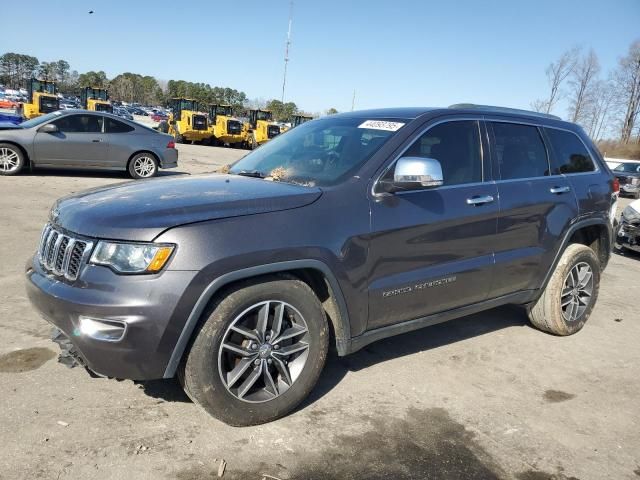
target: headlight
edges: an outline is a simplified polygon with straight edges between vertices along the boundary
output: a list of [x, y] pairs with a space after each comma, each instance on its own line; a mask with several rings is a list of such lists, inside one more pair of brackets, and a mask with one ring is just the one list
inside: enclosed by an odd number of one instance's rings
[[633, 208], [629, 205], [623, 210], [622, 215], [625, 219], [629, 221], [633, 221], [640, 220], [640, 213]]
[[108, 266], [121, 273], [156, 273], [162, 269], [173, 252], [175, 245], [166, 244], [122, 243], [103, 241], [99, 241], [90, 259], [90, 263], [98, 265], [103, 265]]

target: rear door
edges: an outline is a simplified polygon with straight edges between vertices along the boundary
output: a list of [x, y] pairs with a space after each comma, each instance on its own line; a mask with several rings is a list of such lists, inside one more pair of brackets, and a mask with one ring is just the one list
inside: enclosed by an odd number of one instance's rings
[[[485, 156], [486, 143], [482, 141], [484, 129], [480, 120], [453, 119], [432, 125], [414, 138], [401, 156], [436, 158], [443, 168], [444, 185], [440, 187], [373, 196], [371, 203], [371, 221], [369, 295], [369, 329], [417, 318], [482, 301], [488, 296], [493, 270], [493, 251], [498, 212], [497, 189], [491, 180]], [[393, 162], [386, 175], [393, 175]], [[473, 203], [484, 197], [485, 202]]]
[[63, 116], [52, 123], [59, 127], [59, 133], [46, 133], [38, 132], [34, 139], [34, 150], [36, 155], [37, 163], [41, 165], [77, 167], [104, 167], [107, 163], [108, 144], [106, 136], [103, 132], [103, 116], [90, 114], [75, 114]]
[[497, 297], [519, 291], [538, 288], [552, 261], [559, 242], [571, 221], [577, 216], [578, 211], [576, 199], [571, 185], [563, 175], [552, 176], [548, 149], [544, 141], [541, 128], [535, 125], [510, 121], [495, 120], [487, 122], [491, 140], [491, 148], [494, 170], [499, 196], [499, 210], [497, 234], [494, 242], [496, 264], [490, 296]]

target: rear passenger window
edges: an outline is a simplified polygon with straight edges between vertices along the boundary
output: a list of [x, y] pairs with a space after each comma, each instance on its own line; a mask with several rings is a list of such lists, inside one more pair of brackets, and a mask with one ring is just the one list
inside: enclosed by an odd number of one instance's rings
[[546, 131], [555, 155], [557, 166], [554, 170], [555, 174], [561, 173], [566, 174], [589, 172], [594, 171], [595, 167], [592, 159], [587, 149], [577, 135], [571, 132], [551, 128], [547, 128]]
[[434, 126], [423, 135], [404, 153], [402, 157], [416, 157], [435, 158], [441, 163], [443, 174], [444, 185], [454, 185], [478, 182], [482, 182], [482, 160], [480, 143], [479, 126], [477, 121], [453, 121]]
[[537, 127], [527, 125], [508, 123], [492, 122], [495, 141], [495, 153], [499, 168], [501, 180], [542, 177], [549, 175], [549, 165], [545, 147]]
[[110, 118], [106, 118], [106, 133], [124, 133], [129, 132], [134, 130], [134, 128], [124, 123]]

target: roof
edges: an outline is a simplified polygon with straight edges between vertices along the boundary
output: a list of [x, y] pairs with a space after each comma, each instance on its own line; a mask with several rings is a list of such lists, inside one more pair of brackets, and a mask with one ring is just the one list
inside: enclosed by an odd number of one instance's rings
[[508, 115], [541, 119], [541, 118], [554, 121], [562, 121], [562, 119], [554, 115], [525, 110], [496, 106], [470, 104], [470, 103], [453, 104], [448, 107], [417, 107], [387, 108], [355, 111], [340, 113], [339, 116], [350, 117], [378, 119], [386, 118], [409, 119], [415, 119], [425, 114], [430, 113], [446, 114], [457, 113], [496, 115]]

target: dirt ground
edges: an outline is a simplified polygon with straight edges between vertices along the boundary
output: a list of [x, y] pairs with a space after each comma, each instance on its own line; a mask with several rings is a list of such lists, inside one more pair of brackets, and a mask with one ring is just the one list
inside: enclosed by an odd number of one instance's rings
[[[640, 313], [640, 255], [614, 255], [602, 279], [599, 302], [583, 332], [568, 338], [553, 337], [529, 327], [522, 311], [514, 307], [501, 308], [379, 342], [347, 358], [331, 358], [313, 395], [292, 415], [267, 425], [235, 429], [212, 419], [188, 400], [174, 381], [134, 382], [91, 378], [82, 368], [69, 369], [56, 361], [58, 347], [49, 340], [50, 328], [29, 305], [23, 287], [24, 264], [35, 249], [50, 206], [57, 197], [86, 188], [128, 180], [122, 174], [50, 171], [0, 178], [0, 386], [0, 479], [214, 479], [221, 471], [224, 479], [513, 479], [523, 480], [564, 479], [640, 479]], [[163, 175], [204, 173], [239, 157], [244, 151], [180, 145], [180, 167]]]

